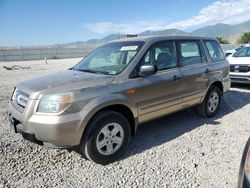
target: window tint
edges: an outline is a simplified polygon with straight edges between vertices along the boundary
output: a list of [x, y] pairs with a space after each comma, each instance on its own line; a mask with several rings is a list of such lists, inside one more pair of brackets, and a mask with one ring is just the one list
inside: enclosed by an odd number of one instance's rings
[[176, 57], [175, 46], [173, 41], [168, 41], [164, 42], [158, 43], [152, 46], [144, 56], [142, 60], [142, 64], [146, 65], [147, 64], [155, 65], [157, 68], [157, 70], [161, 70], [173, 68], [177, 67], [177, 62]]
[[224, 56], [222, 51], [219, 45], [216, 41], [205, 41], [205, 44], [209, 52], [210, 56], [213, 62], [214, 61], [219, 61], [224, 59]]
[[203, 62], [202, 58], [203, 56], [201, 54], [198, 41], [181, 41], [179, 42], [180, 52], [180, 62], [182, 66], [186, 66], [196, 64], [202, 63]]

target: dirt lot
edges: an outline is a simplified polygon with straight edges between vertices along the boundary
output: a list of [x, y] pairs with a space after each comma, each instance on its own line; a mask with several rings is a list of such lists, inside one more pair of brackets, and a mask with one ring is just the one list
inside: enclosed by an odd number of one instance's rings
[[[80, 59], [69, 59], [67, 60], [48, 60], [48, 66], [42, 61], [8, 62], [0, 62], [0, 187], [83, 187], [200, 187], [236, 187], [238, 172], [241, 156], [245, 143], [250, 135], [250, 86], [236, 85], [224, 96], [219, 113], [215, 118], [206, 119], [198, 116], [192, 108], [151, 122], [140, 126], [138, 131], [131, 143], [125, 157], [121, 160], [107, 166], [98, 165], [84, 159], [77, 152], [68, 152], [67, 150], [49, 149], [26, 141], [18, 134], [14, 134], [9, 127], [7, 116], [8, 112], [8, 104], [13, 88], [18, 81], [55, 71], [62, 70], [70, 67]], [[8, 71], [2, 68], [3, 65], [10, 66], [15, 64], [26, 66], [31, 66], [31, 69], [25, 70], [16, 70]]]

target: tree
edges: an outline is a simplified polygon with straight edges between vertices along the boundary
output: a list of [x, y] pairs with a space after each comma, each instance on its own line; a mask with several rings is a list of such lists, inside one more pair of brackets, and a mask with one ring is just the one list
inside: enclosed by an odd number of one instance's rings
[[220, 44], [228, 44], [229, 42], [225, 39], [222, 37], [216, 37], [216, 38]]
[[238, 41], [239, 43], [243, 44], [250, 43], [250, 32], [247, 32], [243, 34]]

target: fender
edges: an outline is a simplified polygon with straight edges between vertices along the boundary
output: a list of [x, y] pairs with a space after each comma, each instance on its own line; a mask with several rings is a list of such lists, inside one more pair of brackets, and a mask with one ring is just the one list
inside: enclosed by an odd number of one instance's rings
[[83, 132], [86, 126], [89, 121], [93, 116], [95, 114], [102, 109], [109, 106], [116, 105], [123, 105], [130, 109], [135, 119], [136, 119], [138, 115], [136, 105], [131, 102], [129, 98], [124, 95], [120, 94], [112, 94], [108, 95], [102, 96], [96, 98], [85, 105], [81, 112], [82, 112], [82, 122], [80, 128]]
[[[214, 83], [219, 82], [222, 84], [223, 87], [223, 84], [222, 79], [221, 79], [214, 77], [208, 81], [206, 91], [205, 89], [204, 94], [202, 98], [201, 103], [202, 103], [205, 98], [207, 93], [209, 89]], [[223, 91], [222, 92], [223, 94]]]

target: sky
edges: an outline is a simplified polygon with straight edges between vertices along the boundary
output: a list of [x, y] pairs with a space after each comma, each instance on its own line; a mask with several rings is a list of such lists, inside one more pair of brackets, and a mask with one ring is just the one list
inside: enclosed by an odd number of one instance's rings
[[100, 38], [113, 33], [135, 34], [147, 30], [157, 30], [177, 28], [186, 31], [191, 31], [201, 27], [218, 23], [236, 24], [241, 23], [250, 19], [250, 1], [248, 0], [191, 0], [97, 0], [5, 0], [0, 0], [0, 46], [16, 46], [37, 45], [54, 44], [84, 41], [95, 38]]

